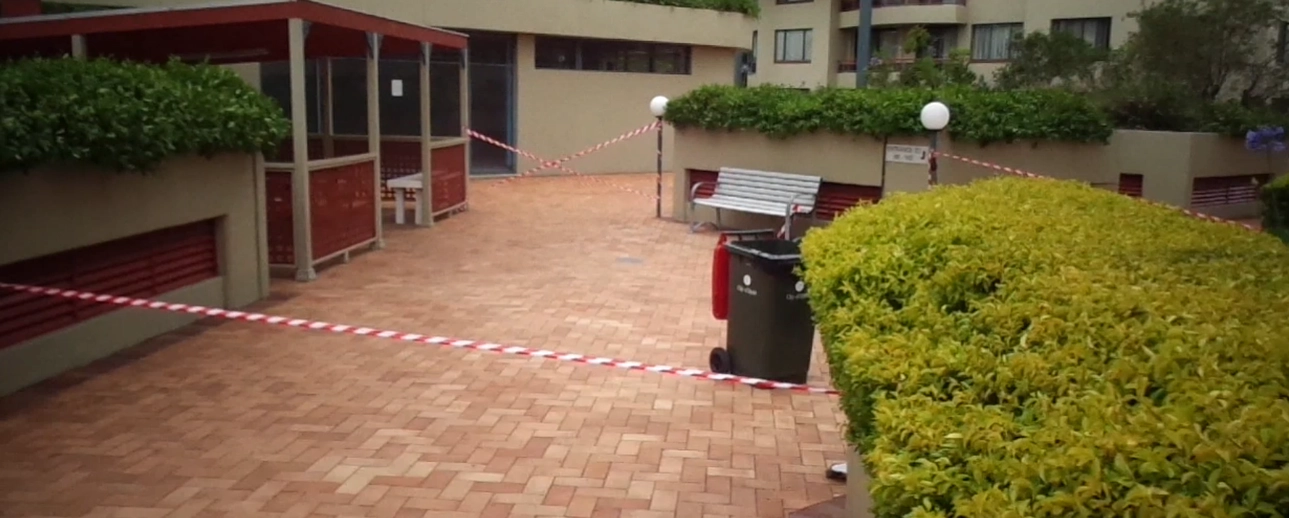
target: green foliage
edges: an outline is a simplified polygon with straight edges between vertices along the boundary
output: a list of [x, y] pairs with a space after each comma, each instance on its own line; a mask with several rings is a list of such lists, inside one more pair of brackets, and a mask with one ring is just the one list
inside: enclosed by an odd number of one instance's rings
[[1289, 243], [1289, 175], [1282, 175], [1277, 179], [1264, 186], [1261, 191], [1264, 210], [1263, 217], [1263, 228], [1270, 233]]
[[759, 5], [758, 0], [616, 0], [637, 3], [657, 5], [710, 10], [741, 13], [754, 16], [759, 15]]
[[953, 108], [953, 120], [948, 129], [954, 138], [984, 143], [1035, 140], [1082, 142], [1106, 142], [1113, 130], [1108, 119], [1084, 97], [1060, 91], [1040, 90], [993, 92], [967, 88], [923, 89], [825, 89], [809, 92], [770, 86], [748, 88], [711, 85], [699, 88], [671, 101], [666, 114], [667, 120], [678, 127], [691, 127], [721, 131], [753, 131], [779, 138], [818, 132], [880, 137], [926, 133], [918, 119], [922, 106], [933, 100], [940, 100]]
[[970, 70], [971, 58], [970, 50], [964, 49], [952, 49], [947, 59], [936, 59], [932, 57], [933, 35], [922, 26], [914, 26], [904, 36], [901, 46], [904, 55], [919, 56], [911, 61], [901, 61], [890, 55], [879, 56], [878, 62], [870, 67], [868, 85], [873, 88], [939, 88], [965, 86], [976, 86], [980, 84], [980, 77]]
[[995, 73], [997, 87], [1006, 89], [1037, 88], [1057, 86], [1086, 91], [1095, 78], [1097, 64], [1106, 59], [1108, 53], [1097, 49], [1080, 37], [1059, 31], [1050, 33], [1035, 32], [1019, 37], [1012, 42], [1013, 56], [1007, 66]]
[[1251, 85], [1247, 83], [1256, 74], [1260, 83], [1269, 79], [1268, 73], [1278, 67], [1272, 36], [1278, 34], [1285, 10], [1283, 0], [1161, 0], [1133, 14], [1139, 27], [1123, 47], [1120, 61], [1134, 70], [1136, 78], [1174, 83], [1199, 100], [1216, 101], [1226, 95], [1243, 94], [1246, 87], [1249, 95], [1255, 95], [1264, 84]]
[[826, 228], [811, 231], [803, 241], [804, 274], [841, 403], [849, 419], [848, 439], [864, 453], [877, 518], [948, 516], [967, 518], [1077, 517], [1280, 517], [1289, 506], [1289, 337], [1284, 330], [1289, 303], [1289, 250], [1270, 236], [1204, 221], [1074, 182], [1004, 178], [892, 197], [874, 206], [853, 209]]
[[51, 163], [77, 162], [119, 171], [146, 171], [170, 156], [190, 154], [209, 156], [223, 152], [254, 152], [272, 149], [289, 134], [289, 122], [276, 102], [264, 96], [228, 69], [207, 65], [190, 65], [174, 62], [159, 66], [101, 60], [66, 59], [15, 61], [0, 66], [0, 171], [25, 170]]
[[1289, 115], [1283, 108], [1275, 109], [1272, 102], [1289, 92], [1289, 68], [1280, 63], [1272, 44], [1288, 9], [1282, 0], [1159, 0], [1133, 14], [1139, 27], [1122, 47], [1108, 54], [1096, 50], [1079, 38], [1064, 34], [1030, 34], [1015, 42], [1017, 56], [996, 75], [998, 88], [1006, 89], [1056, 86], [1086, 92], [1104, 107], [1118, 128], [1150, 130], [1216, 132], [1240, 138], [1251, 128], [1261, 125], [1285, 125]]

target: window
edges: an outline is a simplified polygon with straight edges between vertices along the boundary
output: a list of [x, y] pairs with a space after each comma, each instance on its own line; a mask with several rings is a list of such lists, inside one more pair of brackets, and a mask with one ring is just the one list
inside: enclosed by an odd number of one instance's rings
[[538, 37], [535, 65], [537, 68], [554, 69], [575, 70], [579, 68], [578, 59], [578, 40], [570, 38], [548, 38]]
[[751, 52], [748, 72], [750, 74], [755, 74], [756, 70], [759, 53], [758, 47], [759, 43], [759, 31], [754, 30], [752, 34]]
[[972, 59], [978, 61], [1003, 61], [1012, 59], [1014, 51], [1011, 43], [1023, 33], [1023, 23], [1002, 23], [1000, 24], [983, 24], [973, 26], [972, 51]]
[[775, 62], [780, 63], [810, 63], [812, 51], [812, 29], [794, 29], [792, 30], [778, 30], [775, 34]]
[[1105, 50], [1109, 49], [1111, 18], [1056, 19], [1052, 21], [1052, 31], [1065, 32], [1080, 37], [1096, 48]]
[[552, 69], [686, 75], [691, 73], [691, 46], [641, 42], [538, 36], [536, 42], [536, 52], [535, 67], [543, 69]]
[[797, 4], [808, 3], [813, 2], [813, 0], [776, 0], [776, 4], [779, 5]]
[[895, 58], [902, 53], [902, 38], [899, 29], [879, 29], [873, 31], [872, 52], [874, 56], [881, 58]]
[[944, 59], [948, 58], [950, 50], [955, 47], [958, 40], [958, 33], [955, 27], [930, 28], [931, 44], [925, 53], [930, 55], [920, 55], [916, 57], [930, 57], [936, 59]]

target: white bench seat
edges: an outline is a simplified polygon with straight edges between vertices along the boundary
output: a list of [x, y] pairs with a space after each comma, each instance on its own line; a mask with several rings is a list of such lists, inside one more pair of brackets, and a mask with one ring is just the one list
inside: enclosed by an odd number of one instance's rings
[[[818, 192], [822, 182], [821, 177], [733, 168], [721, 168], [711, 196], [698, 198], [698, 190], [710, 182], [699, 182], [690, 189], [689, 206], [691, 214], [694, 206], [704, 206], [716, 209], [716, 228], [721, 228], [721, 212], [725, 210], [784, 217], [785, 229], [790, 227], [792, 218], [799, 214], [814, 214]], [[696, 230], [705, 223], [691, 225], [691, 230]]]

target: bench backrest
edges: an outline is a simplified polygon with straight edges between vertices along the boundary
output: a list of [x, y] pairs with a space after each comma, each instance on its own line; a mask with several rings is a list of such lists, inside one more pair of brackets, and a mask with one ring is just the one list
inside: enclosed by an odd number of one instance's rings
[[721, 168], [718, 177], [713, 196], [764, 201], [787, 204], [796, 199], [795, 204], [812, 211], [822, 181], [820, 177], [783, 173], [731, 168]]

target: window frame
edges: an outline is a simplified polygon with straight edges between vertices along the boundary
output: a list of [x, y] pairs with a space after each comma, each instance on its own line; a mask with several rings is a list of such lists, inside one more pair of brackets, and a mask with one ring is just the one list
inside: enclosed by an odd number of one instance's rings
[[[693, 75], [693, 46], [676, 43], [653, 42], [537, 35], [535, 40], [534, 68], [541, 70], [551, 70], [669, 75]], [[549, 60], [550, 56], [542, 51], [556, 44], [570, 47], [573, 59], [565, 66], [555, 66]], [[647, 58], [646, 70], [633, 69], [632, 63], [638, 63], [641, 51]], [[661, 71], [665, 63], [671, 63], [673, 70], [678, 67], [679, 71]]]
[[[774, 62], [777, 64], [808, 64], [812, 62], [813, 44], [813, 28], [797, 28], [795, 29], [781, 29], [775, 30], [774, 54]], [[801, 50], [802, 56], [800, 60], [793, 60], [787, 59], [787, 36], [792, 33], [801, 33]]]
[[[1016, 50], [1014, 44], [1018, 36], [1023, 36], [1024, 32], [1024, 22], [998, 22], [994, 23], [973, 24], [971, 35], [971, 61], [983, 63], [997, 63], [1008, 62], [1014, 59]], [[1012, 28], [1012, 33], [1008, 38], [1006, 52], [1006, 56], [1002, 58], [988, 57], [978, 57], [977, 46], [978, 41], [977, 37], [981, 29], [993, 31], [1005, 28]]]
[[1289, 62], [1289, 21], [1281, 21], [1279, 26], [1276, 49], [1276, 62], [1282, 65]]
[[1055, 32], [1059, 31], [1074, 34], [1086, 40], [1082, 33], [1078, 33], [1060, 28], [1059, 26], [1065, 24], [1087, 24], [1104, 23], [1104, 35], [1097, 35], [1097, 41], [1091, 43], [1093, 47], [1099, 50], [1110, 50], [1111, 33], [1113, 28], [1113, 17], [1083, 17], [1079, 18], [1066, 18], [1052, 19], [1050, 26], [1050, 31]]

